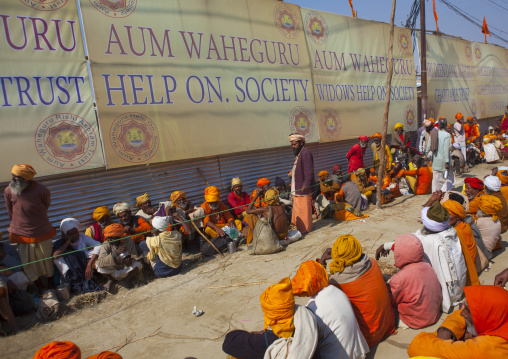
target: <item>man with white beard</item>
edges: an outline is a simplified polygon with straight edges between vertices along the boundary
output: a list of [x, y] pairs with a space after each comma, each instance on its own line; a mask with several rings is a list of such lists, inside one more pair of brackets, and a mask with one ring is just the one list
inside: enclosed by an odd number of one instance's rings
[[8, 230], [11, 243], [17, 243], [18, 251], [25, 273], [29, 279], [37, 285], [40, 295], [45, 290], [41, 277], [47, 277], [48, 288], [53, 288], [53, 280], [54, 268], [53, 259], [41, 260], [52, 256], [52, 238], [56, 235], [56, 231], [50, 223], [47, 212], [51, 202], [51, 195], [47, 187], [33, 180], [37, 173], [30, 165], [23, 164], [12, 167], [12, 182], [5, 188], [4, 195], [7, 211], [11, 220]]

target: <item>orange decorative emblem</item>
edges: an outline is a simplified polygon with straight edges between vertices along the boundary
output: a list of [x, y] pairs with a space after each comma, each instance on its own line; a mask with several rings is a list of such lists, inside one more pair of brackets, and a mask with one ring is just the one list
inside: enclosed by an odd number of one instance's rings
[[308, 37], [315, 43], [319, 45], [323, 44], [327, 41], [328, 35], [328, 27], [326, 22], [323, 16], [317, 12], [312, 11], [306, 14], [305, 21], [305, 31]]
[[321, 131], [326, 139], [330, 141], [334, 141], [339, 139], [341, 131], [341, 122], [338, 114], [336, 110], [332, 108], [326, 108], [321, 111], [321, 119], [320, 117], [321, 125]]
[[292, 39], [297, 37], [300, 31], [301, 26], [299, 20], [299, 18], [294, 10], [288, 5], [284, 4], [280, 4], [274, 8], [274, 22], [279, 31], [286, 37]]
[[298, 133], [304, 136], [307, 141], [311, 139], [313, 135], [314, 131], [314, 124], [313, 117], [311, 111], [306, 108], [302, 106], [300, 106], [293, 109], [290, 115], [290, 131], [293, 133]]

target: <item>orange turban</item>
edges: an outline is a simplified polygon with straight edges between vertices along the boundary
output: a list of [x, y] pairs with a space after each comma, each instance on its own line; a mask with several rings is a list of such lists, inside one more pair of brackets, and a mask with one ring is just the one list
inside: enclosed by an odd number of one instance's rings
[[312, 297], [328, 285], [328, 275], [324, 267], [316, 261], [307, 261], [301, 264], [296, 274], [292, 280], [292, 286], [294, 295], [304, 297]]
[[464, 208], [459, 202], [452, 200], [448, 200], [443, 203], [443, 207], [452, 215], [461, 219], [464, 219], [466, 216], [466, 212]]
[[497, 214], [500, 209], [502, 209], [502, 203], [497, 197], [490, 195], [483, 195], [478, 198], [480, 198], [479, 205], [479, 209], [483, 212], [489, 215], [492, 215], [494, 221], [498, 219]]
[[19, 165], [14, 165], [11, 171], [12, 174], [16, 176], [21, 177], [28, 181], [32, 180], [37, 173], [32, 166], [25, 164], [21, 164]]
[[321, 170], [318, 174], [318, 176], [320, 179], [326, 176], [327, 174], [328, 176], [328, 171], [324, 170], [322, 172]]
[[108, 225], [104, 230], [104, 236], [105, 238], [118, 237], [123, 237], [124, 235], [124, 229], [122, 225], [117, 223], [113, 223], [115, 224]]
[[216, 202], [220, 200], [220, 192], [218, 188], [214, 186], [210, 186], [205, 189], [204, 197], [206, 202]]
[[184, 192], [182, 191], [175, 191], [171, 194], [170, 199], [170, 201], [174, 203], [179, 199], [182, 198], [186, 199], [186, 196]]
[[382, 138], [382, 134], [378, 133], [376, 133], [370, 137], [374, 139], [375, 138], [381, 139]]
[[461, 119], [462, 118], [463, 118], [462, 112], [461, 114], [460, 112], [456, 114], [455, 117], [457, 121]]
[[261, 307], [264, 314], [264, 331], [270, 326], [275, 335], [281, 337], [288, 338], [292, 336], [294, 332], [293, 316], [295, 308], [294, 309], [295, 302], [290, 279], [286, 277], [277, 284], [272, 285], [265, 290], [260, 297]]
[[469, 117], [468, 115], [467, 120], [471, 120], [474, 118], [470, 116]]
[[123, 359], [123, 358], [120, 354], [108, 351], [104, 351], [100, 353], [92, 356], [87, 357], [87, 359]]
[[266, 178], [260, 178], [259, 180], [258, 178], [257, 185], [259, 187], [263, 187], [265, 185], [269, 185], [270, 183], [270, 181]]
[[498, 171], [496, 175], [500, 180], [502, 185], [508, 185], [508, 171]]
[[108, 208], [107, 206], [101, 206], [97, 208], [96, 208], [93, 213], [92, 216], [94, 220], [98, 222], [99, 221], [105, 216], [107, 215], [111, 217], [111, 213]]
[[66, 341], [61, 342], [55, 341], [44, 346], [37, 351], [33, 358], [34, 359], [45, 359], [49, 358], [54, 359], [81, 359], [81, 352], [78, 346], [72, 342]]

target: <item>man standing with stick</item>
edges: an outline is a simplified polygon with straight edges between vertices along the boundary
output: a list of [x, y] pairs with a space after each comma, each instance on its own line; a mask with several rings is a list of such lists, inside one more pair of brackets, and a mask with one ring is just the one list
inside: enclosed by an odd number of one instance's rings
[[312, 200], [311, 196], [315, 185], [314, 173], [313, 156], [311, 152], [305, 146], [305, 137], [296, 133], [289, 136], [289, 140], [296, 158], [291, 172], [292, 178], [291, 191], [293, 191], [293, 204], [292, 219], [291, 223], [295, 225], [299, 231], [303, 234], [310, 232], [313, 226], [312, 219]]

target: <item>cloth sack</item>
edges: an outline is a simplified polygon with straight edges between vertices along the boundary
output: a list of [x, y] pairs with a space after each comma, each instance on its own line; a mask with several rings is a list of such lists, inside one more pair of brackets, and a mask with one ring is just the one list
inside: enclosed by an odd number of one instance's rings
[[283, 249], [282, 245], [279, 243], [279, 239], [276, 233], [272, 228], [273, 214], [272, 209], [268, 205], [269, 211], [268, 220], [260, 216], [260, 217], [256, 223], [253, 234], [253, 245], [252, 250], [250, 253], [251, 255], [270, 254], [277, 253]]
[[312, 359], [318, 343], [318, 328], [316, 319], [313, 313], [309, 309], [304, 306], [296, 305], [295, 308], [294, 320], [295, 330], [293, 337], [287, 338], [281, 338], [272, 343], [267, 349], [264, 356], [264, 359]]
[[56, 291], [52, 290], [46, 290], [40, 299], [39, 304], [38, 310], [35, 316], [39, 319], [46, 320], [51, 320], [55, 318], [58, 312], [59, 308], [59, 302], [57, 298]]

